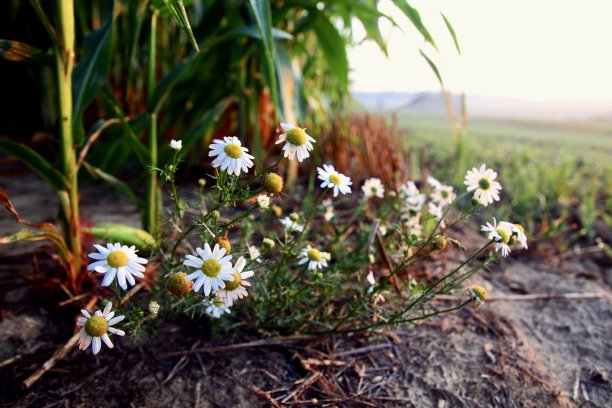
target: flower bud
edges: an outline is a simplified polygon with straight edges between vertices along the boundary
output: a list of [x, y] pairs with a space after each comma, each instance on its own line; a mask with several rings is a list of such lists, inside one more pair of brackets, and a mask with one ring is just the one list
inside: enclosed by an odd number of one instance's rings
[[260, 194], [256, 199], [257, 204], [260, 209], [268, 209], [270, 204], [270, 197], [264, 194]]
[[186, 273], [180, 272], [171, 275], [168, 279], [166, 284], [166, 288], [170, 294], [178, 298], [182, 297], [187, 293], [193, 289], [194, 283], [193, 281], [185, 281]]
[[271, 194], [278, 194], [282, 191], [284, 183], [282, 177], [275, 173], [269, 173], [264, 176], [263, 184], [264, 190]]
[[293, 222], [298, 222], [300, 217], [299, 218], [299, 214], [298, 214], [294, 212], [295, 213], [291, 213], [289, 217]]
[[221, 214], [220, 213], [218, 210], [215, 210], [211, 212], [211, 217], [213, 220], [217, 220], [219, 219]]
[[148, 306], [148, 309], [150, 314], [154, 319], [158, 315], [160, 307], [159, 303], [155, 301], [151, 301]]
[[218, 243], [220, 247], [225, 248], [226, 252], [226, 254], [229, 254], [231, 250], [231, 245], [227, 237], [220, 237], [216, 238], [216, 240], [217, 244]]
[[263, 248], [267, 250], [270, 250], [274, 248], [275, 244], [275, 243], [272, 239], [268, 238], [264, 238], [262, 244]]

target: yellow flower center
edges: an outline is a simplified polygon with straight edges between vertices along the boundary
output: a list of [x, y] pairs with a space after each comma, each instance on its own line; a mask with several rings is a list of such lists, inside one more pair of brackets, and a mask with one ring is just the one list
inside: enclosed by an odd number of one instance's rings
[[511, 236], [505, 228], [499, 227], [496, 230], [497, 234], [501, 237], [501, 241], [506, 244], [508, 244], [509, 240], [510, 240]]
[[231, 281], [224, 281], [225, 285], [225, 290], [231, 291], [236, 289], [241, 283], [241, 277], [239, 273], [234, 273], [233, 275], [232, 273], [233, 280]]
[[441, 195], [442, 198], [447, 199], [449, 196], [449, 192], [445, 190], [442, 190]]
[[489, 180], [485, 178], [481, 178], [478, 183], [479, 187], [483, 190], [487, 190], [490, 188], [491, 184]]
[[128, 262], [128, 258], [126, 254], [122, 251], [113, 251], [107, 256], [106, 260], [109, 265], [113, 268], [117, 268], [125, 266]]
[[166, 285], [166, 289], [173, 295], [177, 297], [181, 297], [192, 290], [194, 283], [193, 281], [185, 281], [186, 273], [180, 272], [171, 275], [168, 279]]
[[322, 256], [321, 252], [317, 249], [313, 248], [314, 249], [310, 249], [307, 253], [307, 257], [312, 261], [319, 262], [322, 260]]
[[487, 292], [485, 288], [478, 286], [472, 286], [470, 288], [472, 292], [476, 299], [477, 299], [482, 303], [486, 302], [487, 296]]
[[339, 175], [335, 174], [331, 174], [329, 177], [330, 182], [335, 185], [337, 186], [341, 184], [342, 181]]
[[278, 174], [272, 173], [268, 173], [264, 178], [263, 182], [263, 186], [266, 191], [271, 194], [278, 194], [282, 191], [283, 187], [283, 179]]
[[294, 127], [286, 133], [286, 140], [292, 144], [296, 146], [301, 146], [306, 143], [307, 138], [306, 134], [304, 130], [298, 127]]
[[108, 324], [105, 318], [101, 316], [94, 315], [86, 321], [85, 326], [84, 324], [85, 331], [89, 336], [96, 337], [100, 337], [107, 332], [108, 328]]
[[220, 307], [224, 305], [224, 303], [222, 299], [217, 297], [212, 302], [215, 307]]
[[213, 259], [209, 259], [205, 261], [204, 262], [202, 266], [202, 272], [207, 276], [212, 278], [213, 277], [217, 277], [219, 274], [221, 270], [221, 266], [217, 260]]
[[224, 147], [224, 151], [229, 158], [237, 159], [241, 157], [243, 153], [241, 146], [237, 144], [231, 143], [233, 144], [228, 144]]

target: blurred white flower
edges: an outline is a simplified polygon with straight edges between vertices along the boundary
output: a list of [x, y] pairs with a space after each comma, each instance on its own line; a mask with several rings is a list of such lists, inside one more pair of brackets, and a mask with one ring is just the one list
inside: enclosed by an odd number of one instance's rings
[[260, 209], [268, 209], [270, 204], [270, 197], [264, 194], [260, 194], [256, 199], [257, 204]]
[[281, 123], [281, 127], [285, 133], [281, 134], [276, 144], [285, 143], [283, 147], [284, 157], [293, 160], [297, 157], [298, 161], [300, 162], [309, 157], [309, 151], [313, 151], [313, 147], [312, 143], [315, 143], [315, 139], [305, 133], [305, 129], [300, 128], [290, 124]]
[[304, 230], [304, 226], [294, 221], [289, 217], [285, 217], [281, 219], [280, 220], [281, 224], [285, 227], [286, 230], [293, 231], [301, 232]]
[[380, 179], [376, 178], [370, 178], [365, 181], [362, 187], [362, 191], [367, 198], [375, 197], [382, 198], [384, 197], [385, 188]]
[[179, 151], [182, 149], [182, 140], [176, 140], [172, 139], [170, 143], [170, 148], [174, 150]]
[[108, 302], [103, 311], [97, 310], [93, 316], [85, 310], [81, 310], [82, 316], [78, 318], [77, 325], [81, 327], [79, 334], [78, 343], [79, 349], [84, 350], [88, 348], [91, 343], [93, 354], [97, 354], [101, 348], [101, 343], [104, 342], [109, 348], [113, 348], [114, 346], [109, 337], [108, 332], [112, 333], [119, 336], [125, 336], [125, 331], [110, 327], [120, 322], [126, 317], [122, 315], [114, 317], [114, 312], [111, 311], [112, 307], [112, 303]]
[[241, 146], [240, 140], [234, 136], [229, 137], [224, 137], [223, 140], [215, 139], [209, 147], [210, 150], [209, 157], [217, 156], [212, 163], [213, 168], [219, 167], [230, 175], [234, 174], [239, 177], [241, 171], [247, 173], [249, 168], [253, 167], [253, 162], [254, 156], [247, 153], [248, 149]]
[[230, 313], [230, 309], [224, 302], [224, 300], [219, 297], [215, 297], [212, 301], [208, 300], [204, 300], [203, 302], [206, 307], [205, 312], [208, 316], [219, 319], [221, 315]]
[[347, 194], [351, 192], [350, 184], [352, 185], [350, 178], [341, 173], [336, 171], [333, 166], [329, 165], [323, 165], [323, 168], [318, 167], [317, 171], [319, 175], [318, 177], [322, 182], [320, 186], [322, 188], [328, 188], [333, 189], [333, 193], [334, 197], [337, 197], [338, 193]]
[[495, 181], [497, 177], [497, 173], [491, 169], [486, 168], [486, 164], [482, 164], [479, 169], [473, 168], [467, 172], [464, 183], [467, 187], [467, 191], [474, 191], [474, 199], [475, 199], [484, 206], [487, 206], [495, 201], [499, 201], [499, 191], [503, 189], [499, 182]]
[[112, 244], [108, 243], [106, 247], [99, 245], [93, 245], [99, 251], [87, 255], [95, 261], [88, 265], [87, 270], [94, 271], [105, 275], [101, 285], [105, 287], [109, 286], [116, 277], [119, 285], [122, 289], [127, 290], [127, 282], [132, 286], [136, 285], [134, 277], [143, 278], [145, 269], [143, 265], [148, 263], [146, 259], [138, 257], [135, 246], [128, 247], [119, 243]]

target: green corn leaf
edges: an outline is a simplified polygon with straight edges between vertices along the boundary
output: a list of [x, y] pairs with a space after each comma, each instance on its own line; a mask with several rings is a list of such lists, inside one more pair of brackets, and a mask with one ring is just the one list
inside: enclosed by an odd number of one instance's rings
[[421, 56], [425, 59], [437, 78], [441, 86], [444, 86], [442, 78], [438, 69], [435, 63], [421, 50], [420, 51]]
[[0, 58], [3, 58], [8, 61], [17, 62], [30, 61], [45, 64], [49, 64], [53, 61], [51, 57], [37, 48], [31, 46], [27, 44], [15, 41], [0, 39]]
[[75, 139], [79, 145], [83, 143], [84, 131], [82, 123], [82, 117], [83, 113], [87, 107], [94, 99], [96, 95], [106, 80], [106, 76], [110, 66], [112, 46], [112, 22], [114, 2], [110, 1], [110, 5], [103, 23], [99, 29], [92, 32], [85, 38], [84, 53], [84, 57], [80, 60], [73, 73], [73, 128]]
[[179, 26], [188, 37], [193, 46], [195, 50], [199, 52], [199, 48], [196, 40], [193, 34], [187, 15], [184, 5], [182, 0], [164, 0], [164, 2], [171, 12], [176, 21]]
[[94, 226], [91, 230], [91, 232], [96, 238], [105, 240], [111, 242], [120, 242], [125, 245], [134, 245], [140, 249], [147, 250], [156, 246], [155, 239], [146, 231], [136, 228], [121, 224], [107, 223], [102, 223]]
[[68, 189], [68, 183], [64, 176], [59, 172], [45, 159], [33, 150], [23, 145], [7, 140], [0, 140], [0, 149], [16, 157], [45, 180], [55, 191], [65, 190]]
[[[239, 27], [228, 32], [228, 36], [237, 35], [241, 35], [249, 37], [260, 40], [262, 40], [262, 36], [260, 31], [257, 25], [251, 25], [247, 26]], [[272, 36], [274, 40], [291, 40], [295, 37], [289, 33], [283, 30], [276, 28], [272, 28]]]
[[275, 49], [272, 26], [270, 3], [265, 0], [249, 0], [248, 3], [250, 13], [255, 22], [261, 37], [261, 41], [263, 52], [262, 61], [264, 69], [264, 76], [270, 91], [272, 101], [276, 111], [283, 108], [279, 105], [278, 84], [276, 76], [274, 61]]
[[320, 13], [314, 14], [313, 28], [315, 31], [318, 39], [318, 43], [327, 61], [327, 63], [339, 82], [340, 86], [344, 91], [348, 86], [348, 80], [349, 66], [347, 57], [345, 40], [339, 33], [330, 20]]
[[456, 33], [452, 25], [445, 15], [442, 13], [440, 13], [445, 23], [447, 28], [453, 39], [455, 46], [459, 55], [461, 52]]
[[412, 23], [417, 30], [419, 31], [426, 41], [430, 43], [434, 48], [438, 49], [436, 44], [433, 38], [423, 23], [420, 16], [419, 12], [414, 8], [405, 0], [393, 0], [393, 2], [404, 14]]
[[130, 187], [124, 182], [120, 180], [114, 176], [98, 168], [91, 165], [85, 161], [83, 165], [90, 175], [95, 179], [100, 179], [108, 184], [118, 192], [123, 195], [127, 198], [139, 208], [142, 208], [142, 201], [138, 198]]

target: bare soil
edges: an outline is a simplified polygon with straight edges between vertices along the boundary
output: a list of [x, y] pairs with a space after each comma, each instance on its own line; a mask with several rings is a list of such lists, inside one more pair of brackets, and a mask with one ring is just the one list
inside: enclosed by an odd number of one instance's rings
[[[460, 407], [612, 407], [612, 295], [609, 265], [590, 258], [541, 256], [528, 252], [482, 273], [473, 280], [487, 287], [492, 300], [479, 309], [466, 309], [416, 325], [394, 328], [374, 335], [336, 336], [295, 343], [239, 349], [209, 349], [213, 347], [258, 339], [254, 334], [224, 338], [210, 332], [207, 320], [158, 320], [159, 336], [145, 341], [126, 338], [115, 341], [115, 350], [104, 349], [97, 357], [74, 349], [29, 389], [21, 389], [21, 382], [41, 366], [72, 334], [77, 306], [56, 307], [66, 296], [51, 295], [37, 282], [53, 264], [43, 245], [20, 244], [0, 247], [0, 405], [15, 407], [93, 406], [142, 407], [373, 406]], [[33, 175], [3, 176], [0, 182], [23, 217], [33, 222], [54, 221], [56, 208], [52, 192]], [[111, 221], [139, 226], [138, 213], [130, 203], [106, 189], [91, 185], [82, 189], [83, 216], [96, 222]], [[495, 300], [508, 295], [590, 293], [601, 297], [586, 299]], [[18, 229], [9, 213], [0, 213], [0, 232], [2, 236]], [[3, 367], [2, 362], [20, 355], [16, 361]], [[476, 237], [465, 231], [464, 242]], [[188, 350], [204, 348], [209, 350], [190, 354]], [[184, 355], [169, 354], [184, 351]]]

